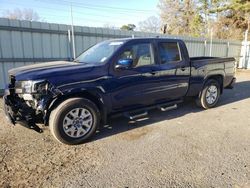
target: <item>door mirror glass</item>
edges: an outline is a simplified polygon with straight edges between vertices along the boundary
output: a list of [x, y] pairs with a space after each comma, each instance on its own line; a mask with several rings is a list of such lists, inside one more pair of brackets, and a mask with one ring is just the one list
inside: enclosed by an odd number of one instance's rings
[[128, 58], [126, 59], [121, 59], [118, 61], [116, 66], [114, 67], [117, 69], [128, 69], [132, 68], [133, 64], [133, 59]]

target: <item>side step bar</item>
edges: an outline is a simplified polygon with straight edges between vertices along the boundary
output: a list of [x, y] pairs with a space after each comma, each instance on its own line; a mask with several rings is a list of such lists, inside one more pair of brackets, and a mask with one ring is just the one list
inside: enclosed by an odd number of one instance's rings
[[162, 107], [164, 106], [159, 106], [158, 108], [162, 111], [164, 112], [170, 110], [177, 109], [177, 104], [175, 104], [171, 106]]
[[[135, 111], [133, 112], [128, 112], [124, 113], [124, 116], [131, 120], [137, 120], [135, 119], [146, 118], [144, 117], [148, 116], [148, 111]], [[177, 108], [177, 104], [175, 104], [171, 106], [158, 106], [158, 110], [159, 109], [164, 112], [167, 111], [172, 110]]]
[[132, 114], [126, 113], [123, 115], [131, 120], [133, 120], [146, 117], [148, 114], [148, 112], [146, 111], [136, 114]]
[[140, 109], [137, 109], [129, 111], [122, 112], [114, 114], [113, 114], [109, 117], [116, 117], [123, 116], [129, 119], [130, 120], [140, 119], [145, 118], [148, 116], [148, 111], [154, 109], [158, 108], [160, 110], [164, 112], [167, 111], [175, 109], [178, 107], [178, 104], [183, 102], [183, 101], [182, 97], [181, 99], [171, 101], [164, 103], [157, 104], [150, 106], [145, 107]]

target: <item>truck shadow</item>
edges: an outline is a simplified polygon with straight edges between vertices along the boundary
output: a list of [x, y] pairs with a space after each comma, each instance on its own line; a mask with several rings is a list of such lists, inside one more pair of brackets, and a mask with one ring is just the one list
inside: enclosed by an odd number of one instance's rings
[[[115, 118], [111, 118], [108, 125], [106, 125], [103, 129], [99, 130], [91, 141], [97, 140], [114, 135], [125, 132], [142, 127], [159, 122], [176, 118], [183, 116], [187, 114], [200, 112], [204, 110], [198, 107], [197, 107], [193, 98], [186, 98], [184, 103], [180, 104], [176, 110], [166, 111], [168, 112], [162, 112], [156, 109], [149, 111], [149, 117], [139, 121], [131, 121], [124, 117]], [[225, 89], [218, 103], [217, 107], [226, 105], [246, 99], [250, 97], [250, 81], [244, 81], [236, 83], [234, 89]]]

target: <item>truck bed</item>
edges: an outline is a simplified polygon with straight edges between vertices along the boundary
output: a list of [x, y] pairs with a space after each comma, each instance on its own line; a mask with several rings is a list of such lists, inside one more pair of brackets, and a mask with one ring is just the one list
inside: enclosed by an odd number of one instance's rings
[[227, 58], [215, 57], [210, 57], [203, 56], [199, 57], [191, 57], [190, 60], [191, 71], [190, 84], [189, 90], [187, 96], [194, 96], [198, 95], [201, 90], [203, 86], [204, 80], [214, 74], [218, 74], [223, 75], [223, 87], [227, 87], [231, 82], [234, 76], [235, 70], [235, 58], [231, 58], [225, 57]]

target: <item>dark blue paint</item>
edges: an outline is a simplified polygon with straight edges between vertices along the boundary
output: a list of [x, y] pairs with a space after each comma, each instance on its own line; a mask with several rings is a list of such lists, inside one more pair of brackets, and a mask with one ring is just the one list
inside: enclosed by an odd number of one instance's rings
[[[208, 58], [204, 57], [190, 58], [186, 47], [183, 40], [171, 39], [146, 38], [142, 39], [120, 39], [116, 40], [125, 42], [108, 60], [106, 64], [92, 64], [68, 62], [62, 62], [46, 63], [14, 69], [8, 73], [15, 76], [17, 80], [37, 80], [44, 79], [50, 82], [55, 88], [59, 89], [63, 96], [75, 94], [86, 93], [99, 98], [108, 114], [111, 113], [120, 112], [143, 107], [154, 104], [162, 103], [188, 96], [194, 96], [198, 95], [202, 88], [205, 81], [209, 76], [218, 75], [222, 75], [226, 83], [223, 84], [226, 86], [233, 79], [234, 75], [227, 72], [232, 72], [235, 58]], [[148, 42], [152, 43], [154, 51], [156, 64], [134, 68], [130, 68], [132, 63], [130, 59], [118, 60], [119, 54], [129, 45], [136, 44], [143, 42]], [[178, 42], [180, 47], [182, 58], [180, 62], [160, 65], [159, 61], [158, 48], [158, 42]], [[232, 63], [232, 68], [224, 69], [226, 63]], [[116, 69], [117, 61], [120, 68]], [[50, 102], [53, 100], [46, 100]], [[48, 104], [44, 106], [50, 106]]]

